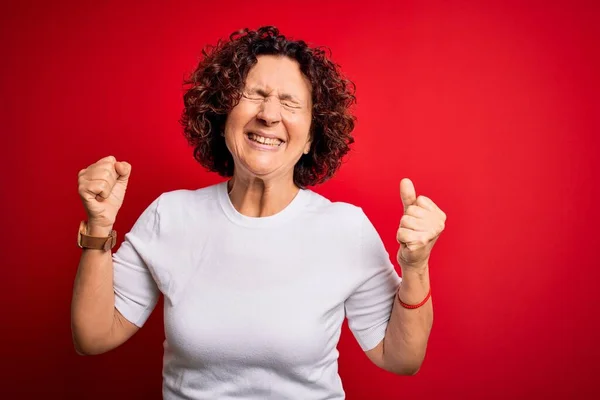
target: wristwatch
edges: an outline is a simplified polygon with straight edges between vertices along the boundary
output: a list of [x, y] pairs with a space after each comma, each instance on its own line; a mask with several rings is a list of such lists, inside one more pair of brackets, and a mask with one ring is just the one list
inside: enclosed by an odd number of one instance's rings
[[78, 235], [78, 239], [77, 243], [80, 248], [85, 249], [95, 249], [107, 251], [111, 249], [115, 246], [116, 242], [117, 233], [115, 230], [111, 230], [108, 237], [99, 237], [91, 236], [87, 235], [87, 225], [86, 221], [81, 221], [79, 228]]

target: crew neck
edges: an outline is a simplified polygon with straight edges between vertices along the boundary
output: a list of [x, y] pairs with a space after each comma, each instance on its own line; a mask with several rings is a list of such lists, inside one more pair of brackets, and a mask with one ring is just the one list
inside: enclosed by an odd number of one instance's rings
[[303, 207], [308, 201], [309, 197], [306, 189], [301, 188], [289, 204], [283, 209], [274, 215], [263, 217], [252, 217], [241, 214], [233, 205], [228, 193], [228, 182], [225, 181], [216, 185], [216, 189], [218, 194], [218, 200], [224, 213], [230, 221], [239, 225], [252, 228], [266, 228], [275, 226], [288, 221], [298, 215]]

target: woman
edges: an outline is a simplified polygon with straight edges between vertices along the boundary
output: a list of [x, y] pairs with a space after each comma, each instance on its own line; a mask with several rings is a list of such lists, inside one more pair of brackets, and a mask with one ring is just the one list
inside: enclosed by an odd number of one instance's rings
[[430, 251], [444, 227], [445, 215], [428, 197], [416, 196], [411, 180], [405, 179], [399, 184], [404, 210], [397, 236], [400, 246], [397, 257], [403, 273], [401, 282], [374, 227], [360, 208], [344, 203], [334, 203], [306, 188], [333, 177], [353, 140], [354, 120], [348, 109], [355, 102], [351, 85], [321, 50], [309, 48], [304, 42], [288, 40], [273, 27], [263, 27], [256, 31], [244, 30], [207, 52], [188, 83], [182, 122], [187, 139], [194, 147], [194, 156], [203, 166], [229, 179], [225, 182], [197, 190], [178, 190], [162, 194], [143, 212], [116, 253], [110, 251], [115, 242], [114, 222], [124, 196], [132, 166], [109, 156], [79, 171], [79, 192], [89, 217], [80, 227], [80, 246], [83, 250], [74, 289], [72, 308], [72, 327], [75, 347], [80, 354], [100, 354], [119, 346], [144, 325], [161, 293], [164, 297], [165, 349], [163, 375], [164, 399], [343, 399], [344, 393], [337, 370], [337, 345], [344, 317], [361, 347], [377, 366], [397, 374], [415, 374], [423, 360], [432, 322], [428, 267]]

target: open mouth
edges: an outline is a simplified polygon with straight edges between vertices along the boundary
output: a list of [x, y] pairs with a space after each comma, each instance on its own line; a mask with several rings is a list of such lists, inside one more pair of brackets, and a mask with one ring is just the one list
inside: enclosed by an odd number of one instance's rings
[[284, 143], [282, 140], [275, 138], [267, 138], [256, 134], [251, 132], [250, 131], [247, 135], [250, 140], [257, 143], [270, 146], [277, 147]]

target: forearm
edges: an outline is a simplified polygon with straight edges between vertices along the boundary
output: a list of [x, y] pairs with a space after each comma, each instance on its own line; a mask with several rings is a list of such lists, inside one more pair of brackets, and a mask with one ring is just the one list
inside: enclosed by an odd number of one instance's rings
[[384, 341], [383, 352], [384, 365], [387, 370], [404, 375], [410, 375], [416, 373], [424, 360], [427, 344], [433, 321], [433, 310], [431, 298], [421, 307], [414, 309], [403, 308], [399, 301], [398, 296], [405, 304], [418, 304], [427, 296], [430, 286], [428, 265], [417, 268], [403, 268], [402, 281], [395, 299]]
[[[71, 319], [74, 344], [79, 353], [95, 352], [95, 349], [104, 338], [110, 336], [114, 318], [114, 308], [113, 269], [112, 256], [110, 251], [86, 249], [82, 252], [74, 284], [71, 308]], [[89, 233], [95, 236], [106, 236], [106, 232]]]

